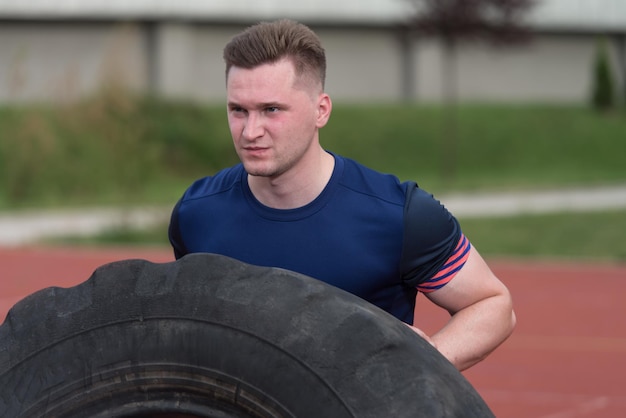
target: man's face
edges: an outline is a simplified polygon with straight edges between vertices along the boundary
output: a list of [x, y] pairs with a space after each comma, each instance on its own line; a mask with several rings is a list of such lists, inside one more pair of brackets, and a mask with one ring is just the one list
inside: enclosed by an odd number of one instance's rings
[[326, 124], [330, 111], [330, 101], [327, 95], [323, 93], [320, 86], [309, 80], [297, 77], [291, 60], [284, 59], [275, 63], [262, 65], [251, 69], [232, 67], [229, 72], [227, 82], [228, 121], [236, 151], [246, 170], [250, 175], [275, 178], [297, 166], [312, 148], [311, 145], [318, 141], [318, 129]]

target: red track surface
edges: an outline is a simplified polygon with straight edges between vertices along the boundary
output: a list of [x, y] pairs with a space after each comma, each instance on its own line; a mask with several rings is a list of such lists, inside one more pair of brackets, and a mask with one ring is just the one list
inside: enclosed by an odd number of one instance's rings
[[[511, 262], [492, 260], [491, 267], [513, 292], [518, 322], [514, 335], [482, 363], [467, 371], [465, 375], [487, 402], [498, 417], [552, 418], [596, 417], [615, 418], [626, 417], [626, 265], [564, 264], [551, 263]], [[120, 259], [141, 258], [156, 262], [172, 261], [170, 249], [121, 248], [116, 249], [37, 248], [0, 249], [0, 319], [4, 318], [10, 307], [24, 296], [47, 286], [72, 286], [87, 279], [97, 266]], [[422, 300], [416, 310], [418, 316], [416, 324], [431, 333], [446, 320], [446, 314]]]

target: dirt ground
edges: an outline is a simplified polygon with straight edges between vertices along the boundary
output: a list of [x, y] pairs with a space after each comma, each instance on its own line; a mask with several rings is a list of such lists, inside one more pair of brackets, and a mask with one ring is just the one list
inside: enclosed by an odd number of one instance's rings
[[[508, 286], [513, 293], [518, 321], [514, 335], [482, 363], [465, 372], [465, 376], [476, 388], [498, 417], [515, 417], [558, 418], [589, 417], [620, 418], [626, 415], [626, 265], [489, 260], [494, 271]], [[37, 290], [50, 286], [69, 287], [86, 280], [96, 268], [103, 264], [123, 259], [140, 258], [156, 262], [167, 262], [173, 259], [170, 250], [165, 248], [69, 248], [24, 247], [20, 248], [0, 248], [0, 318], [4, 318], [10, 307], [23, 297]], [[445, 322], [447, 315], [422, 298], [417, 308], [416, 324], [431, 333]]]

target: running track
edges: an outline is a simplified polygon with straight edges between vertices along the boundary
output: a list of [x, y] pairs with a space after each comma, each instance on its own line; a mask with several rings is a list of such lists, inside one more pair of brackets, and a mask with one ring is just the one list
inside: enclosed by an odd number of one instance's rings
[[[482, 363], [467, 371], [465, 375], [487, 402], [498, 417], [568, 418], [587, 417], [621, 418], [626, 416], [626, 265], [604, 265], [581, 263], [559, 264], [551, 262], [530, 262], [489, 260], [493, 269], [513, 293], [518, 321], [514, 335]], [[0, 321], [4, 318], [8, 309], [22, 297], [46, 286], [72, 286], [88, 278], [97, 266], [120, 259], [141, 258], [156, 262], [172, 261], [169, 249], [155, 248], [109, 248], [105, 249], [32, 247], [15, 249], [0, 248]], [[416, 309], [418, 315], [417, 324], [429, 333], [445, 322], [446, 314], [431, 306], [423, 299]]]

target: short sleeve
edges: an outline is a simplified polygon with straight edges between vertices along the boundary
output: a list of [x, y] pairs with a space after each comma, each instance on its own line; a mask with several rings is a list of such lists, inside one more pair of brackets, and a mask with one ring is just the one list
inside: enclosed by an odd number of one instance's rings
[[400, 268], [403, 282], [408, 286], [415, 287], [423, 291], [434, 290], [446, 283], [432, 285], [432, 281], [456, 253], [460, 242], [464, 239], [458, 221], [443, 205], [430, 194], [421, 189], [414, 183], [405, 183], [406, 191], [406, 198], [404, 208], [404, 224], [403, 247]]

